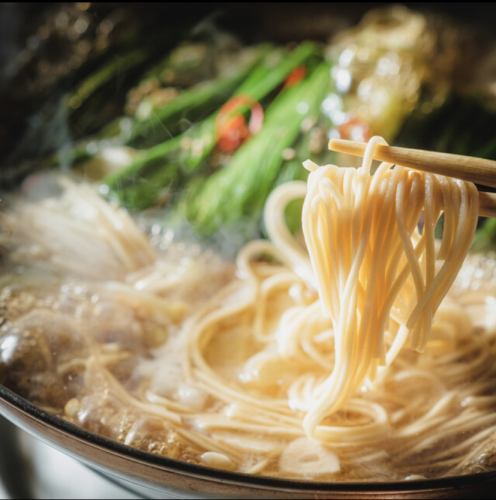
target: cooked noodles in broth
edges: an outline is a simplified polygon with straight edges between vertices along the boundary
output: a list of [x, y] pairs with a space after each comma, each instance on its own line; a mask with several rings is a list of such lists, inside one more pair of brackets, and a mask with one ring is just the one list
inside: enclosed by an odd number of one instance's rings
[[[378, 481], [435, 477], [491, 470], [496, 463], [496, 281], [496, 262], [491, 256], [467, 255], [477, 223], [479, 194], [473, 184], [388, 164], [372, 165], [373, 149], [382, 139], [372, 138], [359, 169], [307, 163], [308, 181], [283, 184], [269, 196], [264, 217], [268, 240], [252, 241], [239, 250], [234, 263], [195, 242], [178, 240], [166, 226], [144, 217], [137, 219], [103, 200], [91, 186], [62, 177], [55, 180], [56, 192], [40, 200], [25, 193], [10, 197], [1, 217], [0, 344], [3, 382], [41, 407], [91, 431], [153, 453], [208, 466], [254, 474], [333, 481], [359, 480]], [[301, 235], [292, 235], [285, 223], [285, 209], [292, 200], [304, 198]]]

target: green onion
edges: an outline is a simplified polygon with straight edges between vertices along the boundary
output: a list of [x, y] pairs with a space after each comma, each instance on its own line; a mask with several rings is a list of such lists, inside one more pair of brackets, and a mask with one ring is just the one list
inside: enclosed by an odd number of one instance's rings
[[212, 234], [223, 225], [247, 219], [253, 220], [259, 217], [267, 197], [273, 187], [278, 176], [283, 162], [283, 151], [294, 143], [300, 132], [303, 120], [308, 117], [317, 115], [324, 95], [329, 89], [329, 64], [323, 63], [306, 80], [295, 86], [282, 92], [268, 109], [264, 126], [260, 132], [238, 150], [227, 167], [209, 177], [188, 208], [187, 217], [199, 233], [206, 235]]
[[[104, 181], [109, 194], [130, 209], [138, 210], [148, 207], [156, 202], [158, 193], [163, 193], [164, 189], [175, 189], [187, 179], [197, 173], [215, 147], [216, 139], [216, 112], [203, 121], [193, 126], [183, 134], [144, 151], [127, 167], [107, 177]], [[289, 54], [279, 50], [270, 52], [236, 91], [235, 96], [246, 96], [256, 101], [260, 101], [276, 88], [293, 69], [300, 65], [317, 52], [316, 45], [306, 42], [301, 44]], [[239, 113], [246, 111], [245, 107], [240, 107]]]

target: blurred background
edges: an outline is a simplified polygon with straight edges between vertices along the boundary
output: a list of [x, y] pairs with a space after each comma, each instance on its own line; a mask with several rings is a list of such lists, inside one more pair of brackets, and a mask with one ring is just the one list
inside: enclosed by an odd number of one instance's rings
[[[110, 119], [131, 110], [129, 93], [151, 69], [157, 70], [170, 49], [182, 43], [211, 44], [215, 50], [234, 44], [252, 44], [269, 41], [281, 44], [305, 40], [319, 41], [330, 46], [336, 34], [358, 23], [367, 12], [390, 12], [382, 17], [383, 29], [388, 19], [398, 23], [394, 28], [403, 33], [403, 40], [398, 40], [396, 50], [402, 42], [406, 49], [423, 49], [429, 63], [441, 55], [442, 66], [436, 68], [437, 78], [446, 77], [441, 71], [450, 71], [450, 77], [465, 67], [465, 75], [457, 75], [468, 82], [477, 68], [469, 63], [481, 64], [485, 59], [487, 44], [483, 34], [490, 35], [495, 6], [482, 3], [404, 3], [413, 12], [424, 14], [427, 23], [442, 29], [443, 33], [431, 32], [424, 44], [412, 36], [424, 34], [421, 26], [414, 27], [416, 20], [404, 11], [391, 14], [391, 5], [378, 3], [290, 4], [283, 7], [271, 2], [261, 5], [253, 4], [205, 3], [129, 4], [125, 6], [116, 3], [32, 4], [3, 3], [0, 7], [0, 82], [2, 109], [0, 136], [1, 156], [4, 163], [16, 150], [20, 156], [52, 149], [96, 130]], [[212, 77], [212, 68], [190, 74], [190, 81], [160, 81], [162, 87], [188, 86]], [[32, 130], [43, 120], [46, 131], [43, 141], [28, 146], [21, 140], [30, 129], [32, 138], [37, 137]], [[79, 90], [79, 95], [67, 97], [66, 112], [48, 109], [61, 106], [60, 99]], [[383, 35], [376, 29], [376, 40], [371, 36], [368, 40], [377, 44]], [[457, 32], [448, 33], [453, 21], [460, 23]], [[177, 57], [185, 59], [194, 55], [184, 52]], [[396, 37], [390, 25], [390, 38]], [[368, 64], [375, 62], [370, 54]], [[459, 61], [447, 61], [448, 56]], [[443, 42], [450, 47], [439, 47]], [[32, 116], [39, 116], [38, 123]], [[469, 34], [465, 28], [473, 28]]]
[[[330, 136], [366, 140], [376, 133], [397, 144], [496, 159], [496, 49], [494, 35], [496, 5], [483, 3], [287, 3], [192, 3], [77, 3], [2, 3], [0, 11], [0, 191], [18, 188], [28, 175], [44, 169], [62, 169], [98, 184], [101, 193], [137, 214], [151, 211], [201, 238], [215, 240], [220, 233], [231, 235], [231, 248], [264, 231], [259, 217], [267, 195], [279, 183], [305, 177], [301, 162], [309, 157], [320, 164], [337, 160], [325, 147]], [[63, 455], [16, 431], [3, 420], [0, 427], [2, 498], [123, 498], [127, 494]], [[476, 244], [486, 249], [496, 246], [496, 220], [480, 229]], [[299, 206], [287, 214], [291, 228], [298, 227]], [[34, 188], [41, 193], [44, 187], [41, 183]]]
[[[496, 157], [496, 140], [492, 132], [496, 123], [496, 54], [492, 24], [495, 6], [481, 3], [420, 3], [390, 4], [372, 3], [238, 4], [204, 3], [130, 4], [81, 2], [72, 4], [1, 4], [0, 9], [0, 189], [16, 187], [28, 174], [44, 168], [68, 169], [100, 185], [103, 194], [135, 212], [166, 207], [170, 224], [188, 226], [188, 231], [205, 238], [243, 226], [238, 242], [264, 233], [259, 220], [266, 197], [278, 183], [306, 177], [300, 163], [309, 157], [320, 164], [337, 160], [325, 147], [330, 136], [363, 140], [377, 134], [396, 144], [492, 158]], [[298, 226], [298, 208], [288, 215], [290, 226]], [[240, 181], [240, 192], [233, 197], [233, 177]]]

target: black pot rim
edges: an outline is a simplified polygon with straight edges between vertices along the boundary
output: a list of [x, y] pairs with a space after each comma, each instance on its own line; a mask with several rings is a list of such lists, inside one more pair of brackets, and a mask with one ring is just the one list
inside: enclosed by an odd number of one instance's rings
[[247, 486], [306, 492], [314, 490], [320, 491], [363, 492], [394, 491], [400, 492], [422, 490], [440, 490], [450, 488], [461, 488], [496, 480], [496, 471], [432, 479], [377, 482], [325, 482], [296, 480], [254, 475], [215, 469], [145, 452], [110, 439], [90, 432], [67, 421], [55, 415], [48, 413], [6, 387], [0, 384], [0, 398], [35, 419], [51, 427], [109, 451], [131, 459], [143, 462], [166, 469], [171, 472], [193, 476], [207, 480], [219, 481], [240, 484]]

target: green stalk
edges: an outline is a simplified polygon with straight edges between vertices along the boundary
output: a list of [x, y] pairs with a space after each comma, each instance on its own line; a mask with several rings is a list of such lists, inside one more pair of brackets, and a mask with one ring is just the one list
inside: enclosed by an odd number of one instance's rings
[[225, 76], [215, 80], [196, 85], [192, 88], [181, 93], [172, 102], [158, 109], [146, 120], [136, 120], [126, 143], [135, 147], [141, 147], [166, 140], [168, 135], [179, 133], [180, 119], [185, 119], [192, 123], [204, 118], [208, 113], [213, 111], [222, 104], [225, 100], [246, 77], [260, 61], [267, 52], [267, 46], [259, 50], [256, 57], [233, 75]]
[[317, 115], [324, 95], [329, 89], [329, 64], [323, 63], [304, 82], [283, 92], [268, 109], [264, 126], [261, 132], [237, 151], [228, 167], [210, 176], [194, 199], [194, 203], [188, 211], [188, 218], [199, 233], [209, 236], [223, 225], [233, 223], [243, 219], [257, 219], [260, 215], [266, 199], [278, 177], [283, 160], [283, 151], [294, 143], [300, 132], [303, 120], [308, 117]]
[[180, 132], [181, 119], [193, 122], [203, 119], [223, 102], [246, 77], [268, 52], [268, 46], [264, 45], [258, 48], [251, 59], [233, 73], [213, 80], [196, 85], [180, 93], [176, 98], [153, 111], [150, 116], [145, 119], [122, 117], [114, 120], [103, 128], [96, 136], [79, 144], [69, 153], [71, 165], [91, 158], [99, 151], [110, 145], [129, 145], [133, 147], [148, 147], [166, 140]]
[[[122, 204], [129, 208], [136, 210], [145, 209], [166, 196], [169, 188], [176, 184], [181, 177], [181, 167], [179, 154], [181, 138], [180, 136], [149, 149], [145, 158], [135, 160], [126, 170], [126, 178], [121, 178], [118, 172], [107, 177], [101, 188], [102, 193], [116, 199]], [[168, 158], [167, 168], [163, 168], [164, 158]]]
[[481, 228], [477, 230], [472, 246], [472, 250], [479, 252], [483, 252], [492, 251], [496, 250], [496, 218], [488, 218], [484, 223]]
[[[301, 134], [293, 148], [294, 150], [294, 158], [284, 161], [274, 186], [297, 180], [306, 181], [309, 172], [303, 167], [303, 162], [310, 158], [318, 164], [324, 164], [329, 163], [335, 154], [327, 149], [319, 153], [315, 153], [312, 149], [311, 145], [312, 139], [312, 129]], [[301, 215], [303, 200], [294, 200], [288, 204], [285, 214], [286, 223], [293, 234], [297, 232], [301, 229]], [[316, 126], [323, 126], [322, 118]], [[325, 123], [325, 127], [329, 128], [329, 123]], [[319, 110], [316, 113], [320, 115]], [[319, 116], [317, 119], [323, 117]]]
[[[84, 79], [73, 92], [67, 95], [65, 103], [69, 113], [69, 119], [73, 133], [77, 136], [81, 136], [97, 128], [101, 124], [106, 122], [115, 111], [114, 103], [109, 101], [108, 89], [118, 81], [123, 89], [123, 82], [132, 78], [149, 57], [149, 53], [144, 50], [136, 49], [124, 54], [117, 55], [96, 71]], [[113, 98], [115, 99], [115, 90]]]
[[[195, 174], [204, 163], [216, 145], [216, 112], [205, 120], [193, 126], [189, 130], [177, 137], [142, 152], [131, 165], [107, 177], [104, 182], [110, 194], [128, 208], [136, 210], [143, 209], [155, 203], [157, 193], [162, 192], [164, 188], [175, 189], [185, 180]], [[250, 74], [236, 92], [235, 96], [246, 96], [256, 101], [260, 101], [273, 91], [295, 67], [300, 65], [317, 52], [316, 45], [309, 43], [304, 43], [289, 54], [279, 51], [271, 51], [264, 59]], [[169, 175], [162, 173], [151, 176], [157, 170], [170, 170], [175, 174]], [[165, 184], [156, 184], [156, 178], [173, 180]], [[239, 112], [246, 112], [248, 107], [239, 107]]]

